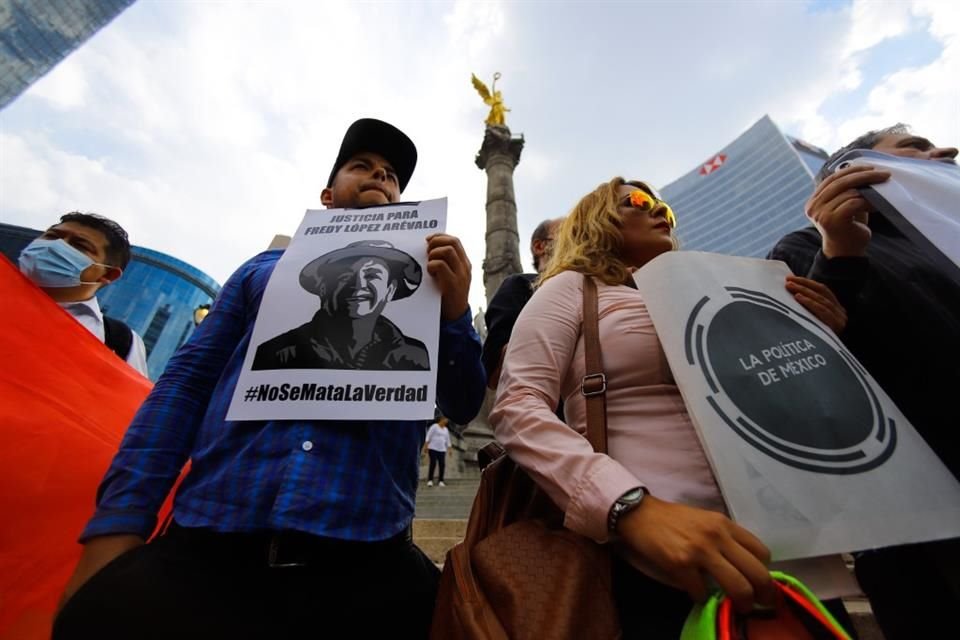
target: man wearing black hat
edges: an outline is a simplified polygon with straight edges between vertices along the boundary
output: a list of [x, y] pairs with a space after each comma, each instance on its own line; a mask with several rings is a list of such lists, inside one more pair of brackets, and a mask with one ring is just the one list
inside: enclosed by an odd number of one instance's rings
[[319, 257], [305, 266], [300, 275], [300, 285], [321, 298], [321, 308], [310, 321], [258, 346], [252, 370], [296, 369], [429, 370], [429, 355], [424, 343], [404, 335], [396, 325], [381, 315], [388, 301], [409, 297], [419, 286], [422, 276], [421, 266], [408, 254], [398, 250], [386, 241], [358, 241]]
[[[226, 421], [226, 412], [238, 381], [266, 285], [283, 251], [271, 250], [250, 259], [228, 280], [206, 318], [172, 360], [134, 419], [97, 493], [97, 509], [80, 538], [85, 547], [77, 569], [66, 587], [53, 638], [279, 638], [324, 637], [343, 626], [354, 637], [426, 637], [431, 619], [439, 573], [410, 539], [419, 463], [427, 421], [345, 421], [327, 411], [311, 420]], [[446, 234], [427, 236], [427, 272], [441, 292], [440, 340], [436, 365], [439, 410], [459, 423], [469, 422], [481, 407], [486, 379], [467, 301], [471, 266], [458, 239]], [[355, 122], [347, 132], [321, 200], [327, 208], [351, 208], [397, 202], [416, 165], [416, 149], [407, 136], [388, 123], [367, 119]], [[377, 316], [389, 299], [409, 294], [421, 282], [421, 266], [410, 264], [393, 247], [365, 245], [337, 250], [319, 258], [301, 274], [301, 283], [353, 320]], [[332, 266], [393, 271], [388, 288], [339, 297], [328, 282]], [[169, 528], [147, 545], [162, 503], [188, 458], [192, 468], [179, 487]], [[405, 337], [382, 357], [386, 362], [429, 365]], [[271, 358], [309, 359], [297, 341], [264, 351]], [[313, 326], [309, 337], [322, 345], [337, 323], [332, 316]], [[372, 340], [397, 337], [367, 322]], [[356, 366], [360, 354], [334, 349], [338, 357]]]

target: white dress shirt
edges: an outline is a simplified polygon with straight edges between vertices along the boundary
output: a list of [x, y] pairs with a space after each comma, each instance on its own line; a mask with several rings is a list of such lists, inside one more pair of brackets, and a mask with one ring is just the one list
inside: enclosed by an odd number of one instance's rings
[[[95, 296], [87, 300], [74, 302], [57, 303], [102, 342], [105, 342], [105, 333], [103, 315], [96, 297]], [[126, 359], [127, 363], [145, 377], [149, 377], [145, 347], [141, 337], [132, 329], [132, 344]]]

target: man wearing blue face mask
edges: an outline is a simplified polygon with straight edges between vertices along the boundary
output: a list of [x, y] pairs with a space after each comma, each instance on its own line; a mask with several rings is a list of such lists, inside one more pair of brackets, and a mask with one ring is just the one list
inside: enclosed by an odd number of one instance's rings
[[125, 324], [102, 314], [95, 294], [101, 288], [110, 284], [120, 277], [130, 260], [130, 246], [126, 232], [115, 222], [97, 215], [74, 212], [62, 216], [58, 224], [52, 226], [23, 250], [19, 257], [20, 270], [81, 324], [142, 375], [148, 376], [145, 347], [141, 338]]

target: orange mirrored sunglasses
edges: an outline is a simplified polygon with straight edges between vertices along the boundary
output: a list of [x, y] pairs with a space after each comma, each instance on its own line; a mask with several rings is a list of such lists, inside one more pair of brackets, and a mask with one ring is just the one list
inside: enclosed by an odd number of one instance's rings
[[666, 220], [672, 228], [676, 227], [677, 223], [675, 214], [670, 206], [665, 202], [641, 189], [632, 190], [621, 202], [621, 206], [638, 209], [642, 211], [650, 211], [659, 204], [666, 209], [665, 214]]

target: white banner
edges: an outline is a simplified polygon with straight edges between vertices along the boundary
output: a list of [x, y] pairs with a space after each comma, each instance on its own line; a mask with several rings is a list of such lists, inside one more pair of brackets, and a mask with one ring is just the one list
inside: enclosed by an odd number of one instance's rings
[[672, 370], [733, 518], [765, 541], [777, 561], [960, 536], [960, 486], [881, 389], [832, 332], [796, 302], [783, 287], [789, 268], [778, 262], [684, 251], [663, 254], [634, 274], [648, 308]]
[[408, 420], [433, 418], [439, 338], [440, 292], [426, 271], [426, 236], [445, 231], [447, 200], [442, 199], [361, 209], [309, 210], [275, 268], [265, 290], [242, 371], [227, 414], [227, 420], [333, 419], [342, 420]]

